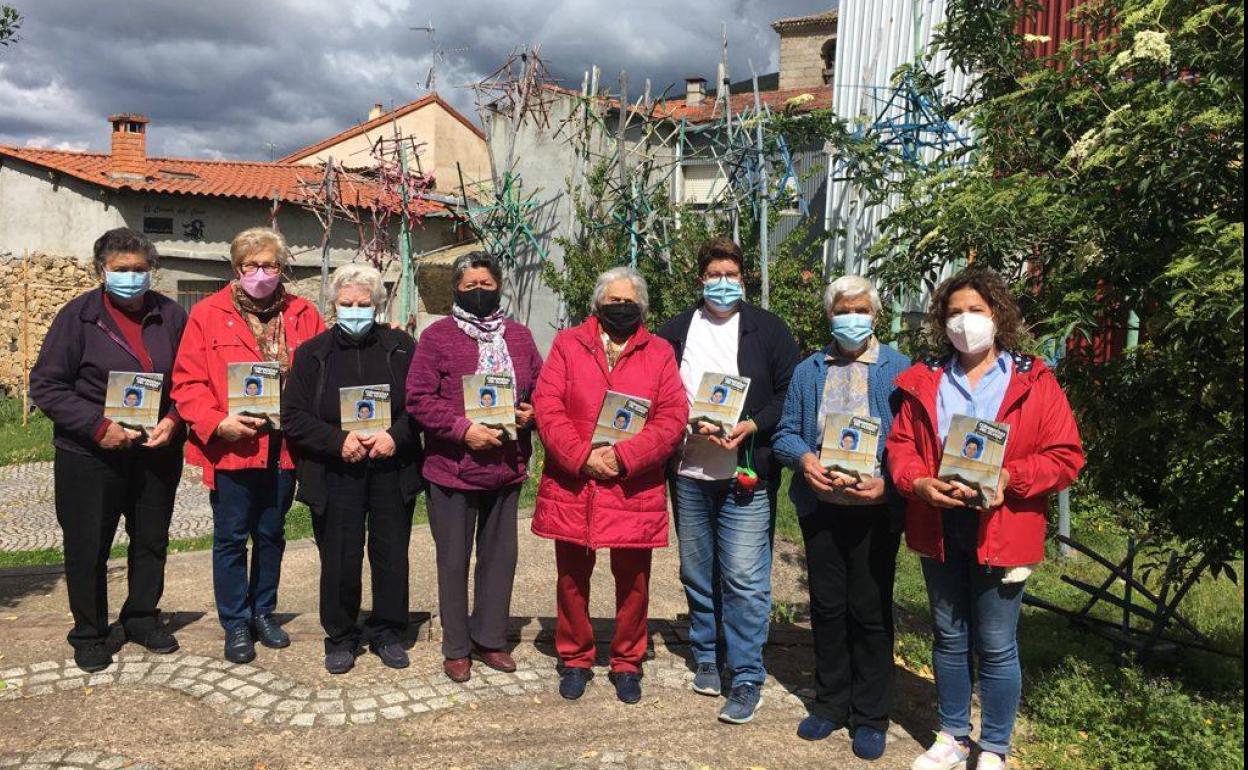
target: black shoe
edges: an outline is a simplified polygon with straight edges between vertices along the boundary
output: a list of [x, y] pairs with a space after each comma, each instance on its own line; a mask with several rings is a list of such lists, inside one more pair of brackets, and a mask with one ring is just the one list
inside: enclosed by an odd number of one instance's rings
[[385, 666], [394, 669], [405, 669], [411, 664], [407, 653], [399, 642], [394, 641], [383, 644], [370, 643], [370, 648], [381, 660]]
[[254, 618], [252, 624], [257, 641], [268, 648], [279, 649], [290, 646], [290, 638], [277, 622], [271, 614]]
[[113, 659], [107, 648], [104, 640], [100, 640], [81, 647], [75, 647], [74, 652], [75, 665], [83, 671], [89, 673], [95, 673], [106, 669], [113, 663]]
[[244, 664], [249, 663], [255, 659], [255, 647], [250, 629], [244, 626], [235, 629], [227, 633], [224, 651], [224, 657], [229, 661], [236, 664]]
[[351, 650], [335, 650], [326, 654], [324, 663], [328, 673], [337, 675], [347, 673], [353, 668], [356, 656], [355, 652]]
[[135, 643], [156, 654], [169, 654], [179, 650], [179, 644], [176, 638], [162, 627], [158, 626], [147, 631], [132, 633], [126, 630], [126, 637], [127, 641]]
[[640, 673], [622, 672], [611, 672], [610, 679], [615, 687], [617, 698], [622, 702], [628, 704], [634, 704], [640, 701], [642, 695], [641, 686], [641, 677]]
[[588, 683], [593, 677], [593, 672], [590, 668], [578, 667], [565, 667], [560, 673], [559, 692], [562, 697], [569, 700], [576, 700], [583, 696]]

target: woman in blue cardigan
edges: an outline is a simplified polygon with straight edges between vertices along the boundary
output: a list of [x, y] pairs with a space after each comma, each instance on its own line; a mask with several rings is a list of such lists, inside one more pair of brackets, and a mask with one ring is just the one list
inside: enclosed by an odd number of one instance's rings
[[[883, 756], [892, 692], [894, 630], [892, 612], [893, 583], [902, 522], [900, 505], [884, 473], [883, 448], [899, 399], [893, 380], [911, 365], [908, 358], [876, 340], [873, 327], [882, 309], [877, 289], [861, 276], [844, 276], [830, 284], [823, 299], [834, 342], [799, 363], [792, 377], [780, 423], [772, 442], [774, 456], [795, 471], [790, 493], [798, 513], [805, 543], [816, 664], [814, 704], [797, 731], [803, 739], [818, 740], [845, 726], [852, 732], [854, 754], [871, 761]], [[826, 416], [833, 413], [876, 418], [881, 422], [874, 474], [855, 480], [852, 476], [825, 470], [819, 460]]]

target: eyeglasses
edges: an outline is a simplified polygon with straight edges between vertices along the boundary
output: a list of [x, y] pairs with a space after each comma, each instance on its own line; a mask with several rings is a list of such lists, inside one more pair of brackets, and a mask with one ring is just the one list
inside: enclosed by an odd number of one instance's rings
[[741, 274], [738, 270], [731, 272], [708, 272], [703, 275], [703, 280], [708, 283], [717, 281], [721, 279], [726, 279], [739, 282], [741, 279]]
[[248, 263], [244, 264], [239, 267], [240, 272], [246, 275], [256, 274], [257, 270], [261, 270], [266, 274], [271, 275], [278, 274], [281, 270], [280, 264], [270, 264], [260, 265]]

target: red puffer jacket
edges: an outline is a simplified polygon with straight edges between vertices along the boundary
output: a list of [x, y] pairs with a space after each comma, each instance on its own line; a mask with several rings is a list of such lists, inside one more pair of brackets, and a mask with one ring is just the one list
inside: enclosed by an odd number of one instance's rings
[[[1048, 495], [1070, 486], [1086, 462], [1076, 423], [1068, 401], [1050, 368], [1032, 356], [1014, 355], [1014, 371], [996, 420], [1011, 425], [1003, 466], [1010, 476], [1003, 506], [979, 514], [978, 562], [991, 567], [1012, 567], [1043, 562]], [[914, 365], [896, 379], [904, 400], [885, 444], [889, 471], [897, 489], [906, 499], [906, 540], [910, 548], [924, 556], [944, 560], [942, 511], [915, 497], [914, 481], [937, 475], [943, 451], [937, 428], [937, 394], [943, 371], [942, 361], [931, 360]], [[975, 515], [970, 511], [952, 510], [946, 515]]]
[[[203, 479], [206, 486], [215, 489], [215, 471], [266, 468], [270, 438], [282, 435], [263, 432], [252, 438], [230, 443], [215, 436], [216, 428], [227, 415], [228, 403], [227, 364], [262, 360], [255, 338], [232, 300], [230, 285], [193, 306], [174, 364], [171, 394], [180, 414], [189, 426], [188, 461], [203, 468]], [[292, 358], [297, 347], [326, 329], [314, 305], [290, 293], [282, 313], [288, 349]], [[294, 465], [285, 440], [281, 439], [280, 468], [293, 469]]]
[[[547, 452], [531, 531], [540, 536], [582, 545], [591, 548], [654, 548], [668, 545], [668, 519], [665, 466], [682, 436], [688, 416], [688, 403], [671, 346], [642, 327], [628, 343], [614, 369], [609, 371], [596, 317], [559, 333], [539, 377], [533, 399], [539, 433]], [[597, 481], [580, 472], [591, 451], [590, 439], [607, 389], [650, 400], [650, 414], [640, 434], [615, 445], [622, 475], [610, 481]]]

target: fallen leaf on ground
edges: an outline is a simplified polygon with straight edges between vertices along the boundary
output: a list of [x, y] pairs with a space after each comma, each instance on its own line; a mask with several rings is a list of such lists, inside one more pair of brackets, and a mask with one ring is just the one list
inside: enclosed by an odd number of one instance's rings
[[589, 758], [593, 758], [598, 756], [598, 751], [588, 750], [581, 754], [581, 758], [587, 759]]
[[85, 687], [84, 689], [84, 693], [85, 695], [89, 695], [93, 693], [94, 689], [94, 687]]

